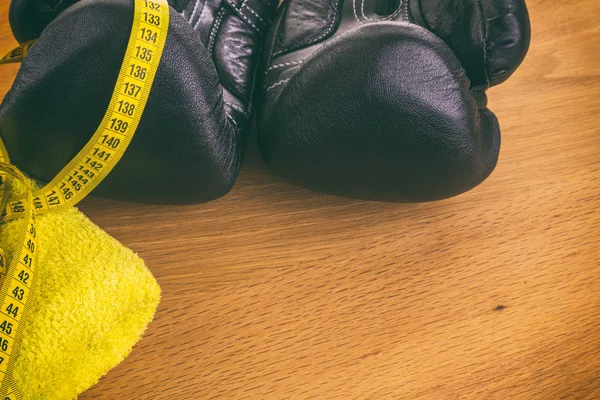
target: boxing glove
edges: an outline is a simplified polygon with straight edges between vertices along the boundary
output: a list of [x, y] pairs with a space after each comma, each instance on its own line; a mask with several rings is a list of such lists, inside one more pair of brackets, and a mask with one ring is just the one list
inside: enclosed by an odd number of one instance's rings
[[396, 201], [426, 201], [446, 198], [467, 191], [482, 182], [494, 169], [499, 154], [500, 132], [497, 119], [487, 107], [486, 89], [507, 79], [524, 59], [530, 42], [530, 27], [527, 9], [523, 0], [288, 0], [281, 8], [267, 37], [261, 67], [263, 72], [259, 103], [258, 138], [263, 157], [273, 170], [293, 183], [326, 193], [357, 198]]
[[[93, 193], [104, 197], [144, 202], [181, 203], [208, 201], [220, 197], [230, 190], [238, 174], [252, 110], [251, 100], [261, 44], [277, 6], [269, 0], [169, 0], [171, 15], [166, 43], [149, 99], [135, 136], [120, 162]], [[129, 38], [133, 16], [133, 0], [12, 0], [10, 19], [15, 36], [21, 41], [39, 37], [24, 60], [12, 87], [0, 107], [0, 134], [14, 163], [33, 177], [46, 182], [52, 179], [86, 144], [103, 118], [113, 91]]]

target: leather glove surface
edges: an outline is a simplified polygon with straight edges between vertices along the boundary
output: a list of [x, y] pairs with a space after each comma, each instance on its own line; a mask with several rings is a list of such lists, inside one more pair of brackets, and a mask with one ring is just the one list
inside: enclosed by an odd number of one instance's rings
[[[135, 136], [120, 162], [93, 193], [105, 197], [145, 202], [180, 203], [209, 201], [227, 193], [235, 182], [240, 166], [252, 108], [251, 101], [260, 48], [276, 5], [268, 0], [169, 0], [171, 15], [166, 45], [148, 102]], [[10, 12], [11, 27], [20, 42], [38, 38], [22, 65], [13, 85], [0, 106], [0, 133], [14, 163], [31, 176], [42, 181], [50, 181], [78, 152], [88, 141], [100, 123], [110, 100], [128, 42], [133, 16], [133, 0], [12, 0]]]
[[262, 63], [263, 82], [259, 104], [259, 144], [264, 158], [273, 170], [293, 183], [325, 193], [365, 199], [397, 201], [427, 201], [445, 198], [467, 191], [482, 182], [493, 170], [497, 162], [500, 146], [500, 129], [496, 117], [487, 107], [486, 89], [507, 79], [524, 59], [530, 40], [529, 18], [524, 0], [288, 0], [281, 8], [266, 41], [266, 49]]

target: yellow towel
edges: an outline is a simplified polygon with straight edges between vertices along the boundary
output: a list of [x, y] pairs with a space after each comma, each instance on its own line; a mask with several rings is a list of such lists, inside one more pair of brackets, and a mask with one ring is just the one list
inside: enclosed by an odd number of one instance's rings
[[[152, 319], [160, 298], [160, 289], [155, 280], [140, 258], [94, 224], [74, 207], [66, 211], [50, 213], [37, 218], [39, 252], [36, 289], [29, 303], [30, 314], [25, 324], [21, 349], [15, 365], [14, 378], [22, 390], [25, 399], [70, 400], [97, 382], [101, 376], [124, 359]], [[4, 248], [10, 264], [12, 253], [20, 232], [24, 227], [23, 219], [0, 224], [0, 247]]]

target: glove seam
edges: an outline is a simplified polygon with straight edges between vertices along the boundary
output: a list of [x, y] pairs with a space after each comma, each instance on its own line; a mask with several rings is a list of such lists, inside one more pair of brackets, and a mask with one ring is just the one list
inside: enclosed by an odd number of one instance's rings
[[[247, 0], [243, 0], [243, 1], [238, 11], [239, 11], [240, 15], [246, 18], [247, 18], [247, 22], [251, 24], [253, 27], [259, 31], [259, 33], [262, 33], [262, 30], [261, 30], [257, 27], [250, 21], [251, 18], [242, 11], [244, 7], [245, 7], [251, 11], [252, 11], [247, 5]], [[255, 14], [263, 24], [266, 25], [266, 23], [259, 17], [258, 16], [258, 14]]]
[[[365, 19], [369, 21], [374, 22], [388, 21], [392, 20], [401, 13], [404, 1], [405, 0], [400, 0], [400, 3], [398, 8], [390, 15], [384, 18], [379, 19], [375, 19], [367, 17], [364, 12], [364, 8], [365, 0], [360, 0], [361, 2], [361, 16]], [[355, 1], [357, 0], [353, 0], [353, 4], [355, 7]]]
[[285, 12], [287, 11], [288, 4], [287, 2], [283, 8], [282, 6], [281, 13], [278, 18], [276, 16], [277, 20], [276, 26], [272, 27], [274, 28], [274, 37], [272, 43], [270, 43], [270, 48], [268, 53], [269, 55], [267, 63], [268, 67], [272, 64], [273, 60], [276, 56], [275, 52], [273, 52], [274, 48], [275, 48], [278, 36], [278, 33], [282, 22], [285, 16]]
[[276, 64], [268, 67], [269, 68], [265, 71], [267, 72], [270, 71], [274, 69], [281, 68], [287, 66], [302, 64], [305, 61], [303, 60], [297, 60], [299, 61], [285, 62], [280, 64]]
[[[200, 5], [200, 0], [196, 0], [195, 4], [194, 5], [194, 9], [193, 7], [191, 14], [190, 12], [189, 20], [187, 20], [191, 23], [193, 18], [195, 15], [198, 9], [199, 3]], [[196, 26], [195, 25], [193, 29], [195, 29]], [[203, 6], [204, 8], [204, 4], [205, 4], [204, 2]], [[185, 10], [184, 11], [185, 13]]]
[[[193, 30], [196, 30], [202, 20], [202, 18], [206, 9], [206, 4], [208, 0], [205, 0], [200, 11], [200, 13], [196, 22], [193, 27]], [[193, 12], [192, 15], [190, 17], [190, 23], [192, 22], [193, 16]], [[201, 0], [197, 0], [198, 2]]]
[[207, 48], [210, 52], [212, 52], [215, 42], [217, 34], [225, 14], [225, 9], [221, 8], [213, 25], [211, 29], [211, 31]]
[[227, 119], [233, 124], [236, 131], [239, 135], [239, 127], [238, 125], [229, 113], [225, 112]]
[[247, 0], [243, 1], [239, 8], [234, 5], [233, 0], [225, 0], [225, 4], [234, 11], [235, 15], [236, 15], [252, 27], [257, 32], [261, 35], [265, 34], [264, 33], [264, 28], [262, 29], [258, 28], [251, 20], [251, 17], [249, 16], [243, 11], [244, 7], [248, 9], [259, 19], [258, 22], [265, 26], [268, 26], [266, 22], [261, 18], [252, 10], [246, 5]]
[[482, 28], [483, 51], [484, 71], [486, 80], [485, 84], [489, 87], [490, 78], [488, 70], [488, 59], [487, 54], [488, 50], [487, 41], [487, 24], [481, 0], [476, 0], [481, 14], [482, 22], [481, 24]]
[[242, 3], [242, 8], [244, 7], [250, 11], [259, 21], [266, 25], [267, 25], [267, 22], [261, 18], [257, 12], [250, 7], [248, 6], [246, 2]]
[[281, 80], [273, 84], [267, 88], [266, 89], [267, 92], [278, 86], [282, 84], [290, 81], [292, 79], [290, 78], [286, 78], [288, 79]]
[[356, 4], [356, 0], [352, 0], [353, 10], [354, 16], [356, 20], [357, 21], [362, 25], [363, 23], [359, 18], [358, 16]]

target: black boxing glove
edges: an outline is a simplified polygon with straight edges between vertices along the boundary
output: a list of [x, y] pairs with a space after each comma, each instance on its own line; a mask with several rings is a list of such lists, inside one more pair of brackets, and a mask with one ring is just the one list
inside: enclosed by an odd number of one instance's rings
[[9, 20], [14, 37], [21, 43], [39, 38], [43, 30], [54, 18], [68, 7], [81, 0], [12, 0], [9, 10]]
[[[201, 202], [218, 198], [230, 190], [238, 174], [250, 119], [253, 85], [261, 44], [276, 6], [267, 0], [170, 0], [171, 16], [165, 48], [147, 105], [134, 138], [120, 162], [93, 193], [105, 197], [146, 202]], [[10, 15], [11, 24], [16, 37], [22, 42], [40, 36], [24, 61], [12, 87], [0, 107], [0, 134], [14, 163], [34, 178], [48, 182], [71, 160], [88, 141], [101, 121], [111, 97], [128, 42], [133, 16], [133, 0], [13, 0]]]
[[487, 107], [486, 89], [507, 79], [524, 59], [530, 41], [530, 28], [527, 10], [523, 0], [288, 0], [282, 7], [267, 38], [262, 69], [264, 73], [259, 108], [259, 143], [263, 157], [273, 170], [293, 183], [326, 193], [358, 198], [397, 201], [427, 201], [445, 198], [467, 191], [482, 182], [496, 166], [500, 145], [500, 131], [496, 117]]

